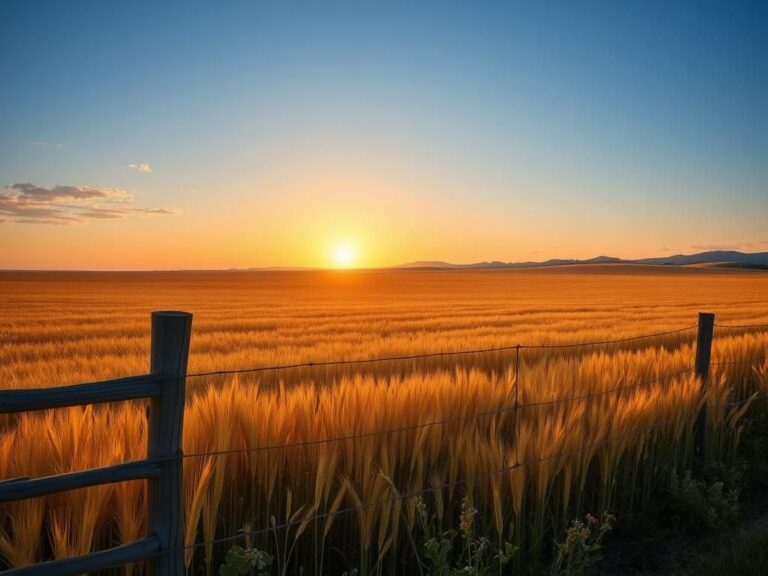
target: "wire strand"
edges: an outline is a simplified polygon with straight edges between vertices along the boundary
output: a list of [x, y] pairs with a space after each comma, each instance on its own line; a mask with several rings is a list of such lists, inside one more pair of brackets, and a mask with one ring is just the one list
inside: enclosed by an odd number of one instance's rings
[[519, 409], [552, 405], [563, 403], [581, 401], [625, 390], [648, 386], [669, 380], [693, 371], [694, 367], [690, 367], [683, 370], [667, 374], [658, 378], [637, 383], [615, 387], [607, 390], [589, 393], [579, 396], [545, 401], [508, 405], [493, 410], [395, 428], [329, 438], [324, 438], [291, 443], [273, 444], [262, 446], [216, 451], [194, 452], [183, 455], [184, 459], [201, 457], [250, 453], [263, 451], [305, 447], [329, 443], [354, 440], [384, 435], [406, 432], [439, 425], [448, 424], [498, 415]]
[[728, 365], [751, 364], [755, 364], [754, 359], [738, 359], [740, 360], [718, 361], [714, 362], [710, 362], [710, 366], [723, 366]]
[[756, 328], [760, 329], [764, 328], [768, 328], [768, 324], [749, 324], [745, 325], [723, 324], [715, 323], [714, 326], [719, 328], [730, 329], [747, 329]]
[[256, 536], [260, 534], [283, 529], [332, 516], [363, 510], [398, 500], [405, 500], [423, 495], [438, 490], [442, 490], [465, 484], [472, 481], [505, 473], [524, 466], [530, 466], [558, 458], [572, 453], [581, 452], [586, 449], [595, 448], [634, 434], [638, 434], [675, 423], [676, 419], [663, 422], [658, 422], [642, 428], [632, 430], [624, 434], [612, 436], [597, 442], [538, 459], [526, 461], [497, 469], [476, 474], [456, 481], [433, 486], [423, 489], [378, 500], [360, 505], [347, 507], [333, 512], [325, 512], [305, 518], [258, 530], [242, 531], [236, 534], [204, 542], [186, 545], [183, 550], [192, 549], [211, 544], [218, 544], [235, 540], [245, 537]]
[[435, 357], [477, 354], [524, 349], [558, 349], [608, 345], [677, 334], [697, 328], [697, 324], [675, 330], [611, 340], [595, 341], [579, 343], [551, 344], [526, 345], [518, 344], [478, 349], [450, 351], [440, 351], [417, 354], [380, 357], [376, 358], [320, 361], [312, 361], [297, 363], [246, 368], [189, 373], [187, 378], [281, 370], [339, 365], [364, 364], [382, 362], [408, 360]]

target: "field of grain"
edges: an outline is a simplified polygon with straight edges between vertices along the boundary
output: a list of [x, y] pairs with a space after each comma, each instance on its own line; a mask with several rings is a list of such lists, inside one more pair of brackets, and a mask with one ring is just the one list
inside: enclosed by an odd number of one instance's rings
[[[409, 573], [415, 553], [413, 543], [425, 535], [415, 512], [423, 505], [435, 526], [450, 528], [467, 505], [477, 510], [477, 530], [494, 542], [510, 541], [521, 547], [514, 567], [537, 562], [558, 526], [587, 511], [629, 512], [653, 498], [661, 479], [690, 464], [692, 427], [700, 400], [699, 385], [692, 374], [695, 328], [672, 334], [614, 344], [499, 352], [189, 378], [184, 443], [186, 455], [228, 450], [229, 456], [194, 456], [185, 460], [188, 560], [193, 569], [216, 573], [215, 560], [229, 544], [190, 546], [246, 530], [260, 530], [251, 540], [277, 557], [280, 573], [338, 573], [356, 566], [363, 572]], [[195, 313], [189, 372], [331, 360], [359, 359], [508, 346], [603, 341], [694, 327], [698, 310], [716, 312], [718, 324], [768, 324], [768, 274], [761, 272], [614, 265], [514, 271], [366, 271], [94, 273], [0, 272], [0, 388], [50, 386], [144, 373], [148, 366], [150, 311], [175, 308]], [[135, 539], [143, 530], [143, 484], [134, 482], [82, 490], [0, 506], [0, 557], [15, 567], [50, 557], [65, 557]], [[0, 430], [0, 479], [51, 474], [143, 457], [146, 447], [146, 415], [141, 402], [3, 418]], [[709, 395], [709, 453], [727, 453], [738, 440], [742, 420], [768, 390], [768, 334], [762, 331], [716, 328]]]

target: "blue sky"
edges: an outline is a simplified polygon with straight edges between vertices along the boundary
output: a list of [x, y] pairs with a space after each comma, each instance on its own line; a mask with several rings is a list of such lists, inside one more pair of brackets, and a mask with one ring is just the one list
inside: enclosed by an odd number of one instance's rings
[[339, 245], [351, 246], [363, 265], [377, 265], [419, 259], [462, 261], [587, 257], [602, 253], [635, 257], [728, 246], [748, 251], [768, 250], [768, 3], [461, 2], [153, 3], [0, 1], [0, 247], [0, 267], [147, 268], [322, 264]]

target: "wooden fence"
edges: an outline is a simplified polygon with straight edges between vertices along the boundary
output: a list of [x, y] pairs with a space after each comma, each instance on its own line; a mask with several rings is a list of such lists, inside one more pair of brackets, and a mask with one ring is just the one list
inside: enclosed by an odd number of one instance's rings
[[36, 479], [18, 478], [0, 482], [0, 502], [19, 500], [83, 487], [141, 479], [148, 479], [148, 535], [140, 540], [102, 551], [75, 557], [54, 560], [1, 572], [5, 576], [74, 576], [147, 559], [153, 576], [181, 576], [184, 572], [184, 504], [182, 458], [181, 446], [185, 400], [185, 385], [192, 319], [192, 315], [184, 312], [153, 312], [150, 372], [146, 375], [87, 384], [41, 389], [0, 391], [0, 414], [148, 398], [149, 403], [149, 433], [147, 458], [143, 460]]
[[[151, 369], [147, 375], [80, 385], [40, 389], [0, 391], [0, 414], [147, 398], [150, 398], [148, 457], [143, 460], [94, 469], [34, 479], [18, 478], [0, 482], [0, 502], [19, 500], [83, 487], [140, 479], [148, 479], [148, 535], [140, 540], [110, 549], [81, 556], [49, 561], [1, 572], [2, 576], [74, 576], [144, 560], [148, 561], [150, 574], [154, 576], [182, 576], [184, 572], [184, 527], [182, 449], [182, 437], [185, 400], [185, 385], [192, 319], [192, 315], [185, 312], [152, 312]], [[695, 369], [704, 393], [708, 375], [715, 314], [699, 313]], [[706, 406], [700, 412], [695, 431], [695, 449], [698, 456], [703, 456], [706, 412]]]

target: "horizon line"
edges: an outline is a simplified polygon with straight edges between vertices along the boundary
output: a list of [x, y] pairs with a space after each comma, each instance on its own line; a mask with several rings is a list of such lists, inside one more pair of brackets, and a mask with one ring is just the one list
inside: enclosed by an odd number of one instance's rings
[[746, 256], [768, 254], [768, 252], [742, 252], [738, 250], [708, 250], [689, 254], [680, 253], [667, 256], [646, 257], [630, 259], [601, 255], [585, 259], [573, 258], [551, 258], [541, 261], [515, 261], [487, 260], [465, 263], [456, 263], [440, 260], [416, 260], [403, 263], [378, 266], [345, 266], [341, 267], [327, 266], [308, 266], [276, 265], [218, 268], [136, 268], [132, 269], [118, 268], [0, 268], [0, 272], [82, 272], [97, 273], [101, 272], [126, 273], [155, 272], [267, 272], [310, 271], [363, 271], [429, 269], [447, 269], [462, 270], [483, 269], [483, 265], [487, 265], [487, 269], [502, 269], [506, 267], [519, 269], [543, 267], [552, 267], [572, 265], [602, 265], [617, 264], [650, 266], [656, 264], [647, 260], [663, 260], [678, 257], [690, 257], [721, 252], [735, 253]]

